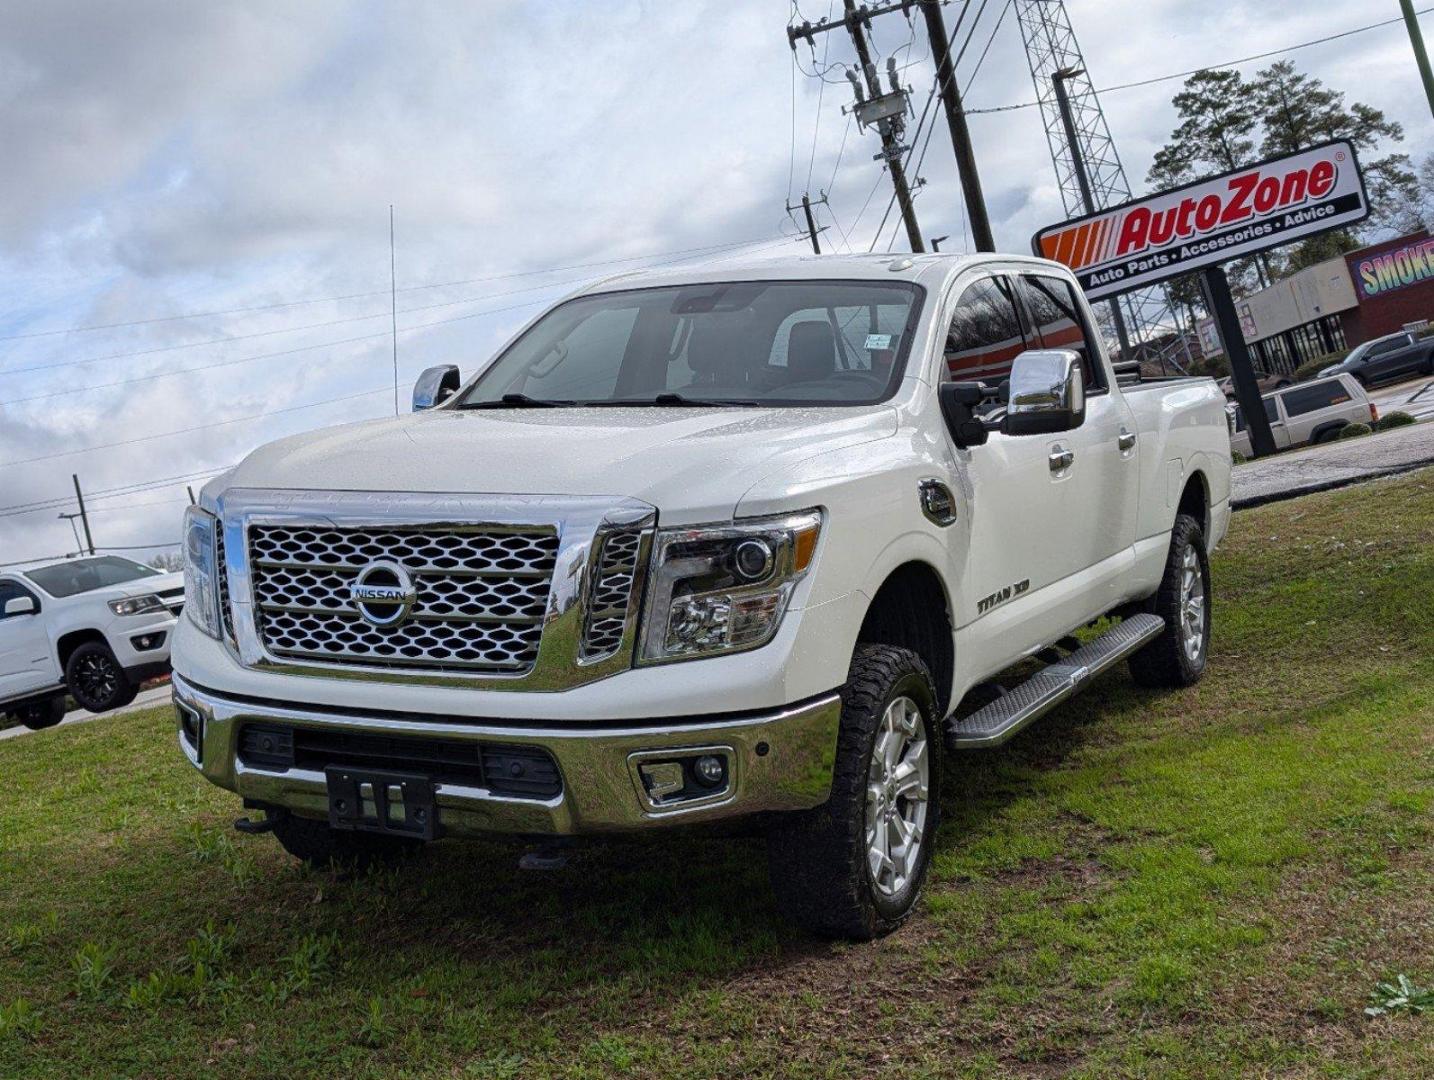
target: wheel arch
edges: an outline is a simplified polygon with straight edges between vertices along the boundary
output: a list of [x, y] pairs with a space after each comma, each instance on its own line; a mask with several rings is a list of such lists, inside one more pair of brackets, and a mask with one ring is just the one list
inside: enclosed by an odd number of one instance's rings
[[1312, 444], [1319, 442], [1324, 436], [1341, 431], [1351, 422], [1344, 419], [1337, 419], [1320, 423], [1311, 430], [1309, 441]]
[[100, 630], [93, 628], [83, 628], [70, 631], [60, 636], [56, 642], [56, 648], [60, 669], [63, 674], [73, 653], [82, 645], [91, 642], [97, 642], [108, 645], [105, 635]]
[[1208, 543], [1211, 525], [1211, 499], [1209, 482], [1202, 469], [1195, 469], [1187, 476], [1176, 510], [1176, 515], [1187, 514], [1195, 518], [1200, 524]]
[[863, 616], [857, 641], [909, 648], [924, 660], [931, 672], [938, 696], [938, 709], [943, 717], [949, 708], [955, 663], [952, 603], [941, 574], [933, 564], [921, 558], [910, 558], [889, 570], [875, 590]]

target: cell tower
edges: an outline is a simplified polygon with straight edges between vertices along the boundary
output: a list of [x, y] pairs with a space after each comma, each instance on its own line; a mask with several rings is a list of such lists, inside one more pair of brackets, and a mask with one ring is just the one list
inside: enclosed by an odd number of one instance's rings
[[[1072, 27], [1064, 0], [1016, 0], [1015, 6], [1065, 212], [1072, 217], [1086, 213], [1085, 197], [1061, 110], [1055, 77], [1060, 72], [1071, 111], [1072, 125], [1095, 209], [1099, 210], [1131, 199], [1132, 193]], [[1184, 330], [1163, 289], [1155, 288], [1128, 293], [1114, 302], [1096, 305], [1109, 341], [1127, 336], [1132, 347], [1175, 333], [1175, 345], [1166, 347], [1158, 361], [1179, 367], [1190, 359]], [[1141, 349], [1142, 359], [1158, 359], [1154, 354]], [[1132, 358], [1121, 341], [1123, 358]], [[1114, 310], [1117, 303], [1122, 317], [1117, 320]]]

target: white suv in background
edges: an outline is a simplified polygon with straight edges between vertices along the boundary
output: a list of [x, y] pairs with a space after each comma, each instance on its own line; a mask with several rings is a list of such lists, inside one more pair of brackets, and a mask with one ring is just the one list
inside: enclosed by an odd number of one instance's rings
[[[1375, 423], [1378, 419], [1377, 408], [1368, 398], [1362, 386], [1352, 374], [1342, 374], [1305, 382], [1262, 396], [1276, 449], [1281, 450], [1305, 444], [1316, 444], [1336, 439], [1343, 428], [1352, 423]], [[1232, 450], [1248, 457], [1252, 454], [1249, 433], [1239, 406], [1233, 406]]]
[[85, 709], [99, 713], [130, 703], [143, 680], [168, 673], [171, 637], [184, 600], [182, 574], [163, 572], [119, 556], [105, 555], [52, 561], [0, 571], [0, 711], [31, 728], [49, 727], [63, 718], [67, 692]]

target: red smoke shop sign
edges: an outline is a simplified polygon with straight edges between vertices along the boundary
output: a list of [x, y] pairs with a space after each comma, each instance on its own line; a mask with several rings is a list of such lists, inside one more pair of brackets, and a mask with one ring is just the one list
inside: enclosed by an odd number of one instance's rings
[[1044, 229], [1033, 238], [1035, 253], [1071, 267], [1090, 300], [1109, 297], [1362, 220], [1368, 215], [1367, 199], [1353, 148], [1347, 142], [1339, 141], [1235, 171]]

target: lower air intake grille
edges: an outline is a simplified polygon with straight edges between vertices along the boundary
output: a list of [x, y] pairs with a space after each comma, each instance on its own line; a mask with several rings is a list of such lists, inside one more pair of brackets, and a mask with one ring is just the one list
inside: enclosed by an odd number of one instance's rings
[[403, 736], [391, 736], [250, 724], [240, 732], [239, 760], [247, 766], [268, 771], [286, 771], [290, 767], [319, 772], [332, 765], [417, 773], [442, 783], [484, 788], [498, 795], [517, 798], [549, 799], [561, 793], [562, 782], [554, 759], [542, 748]]

